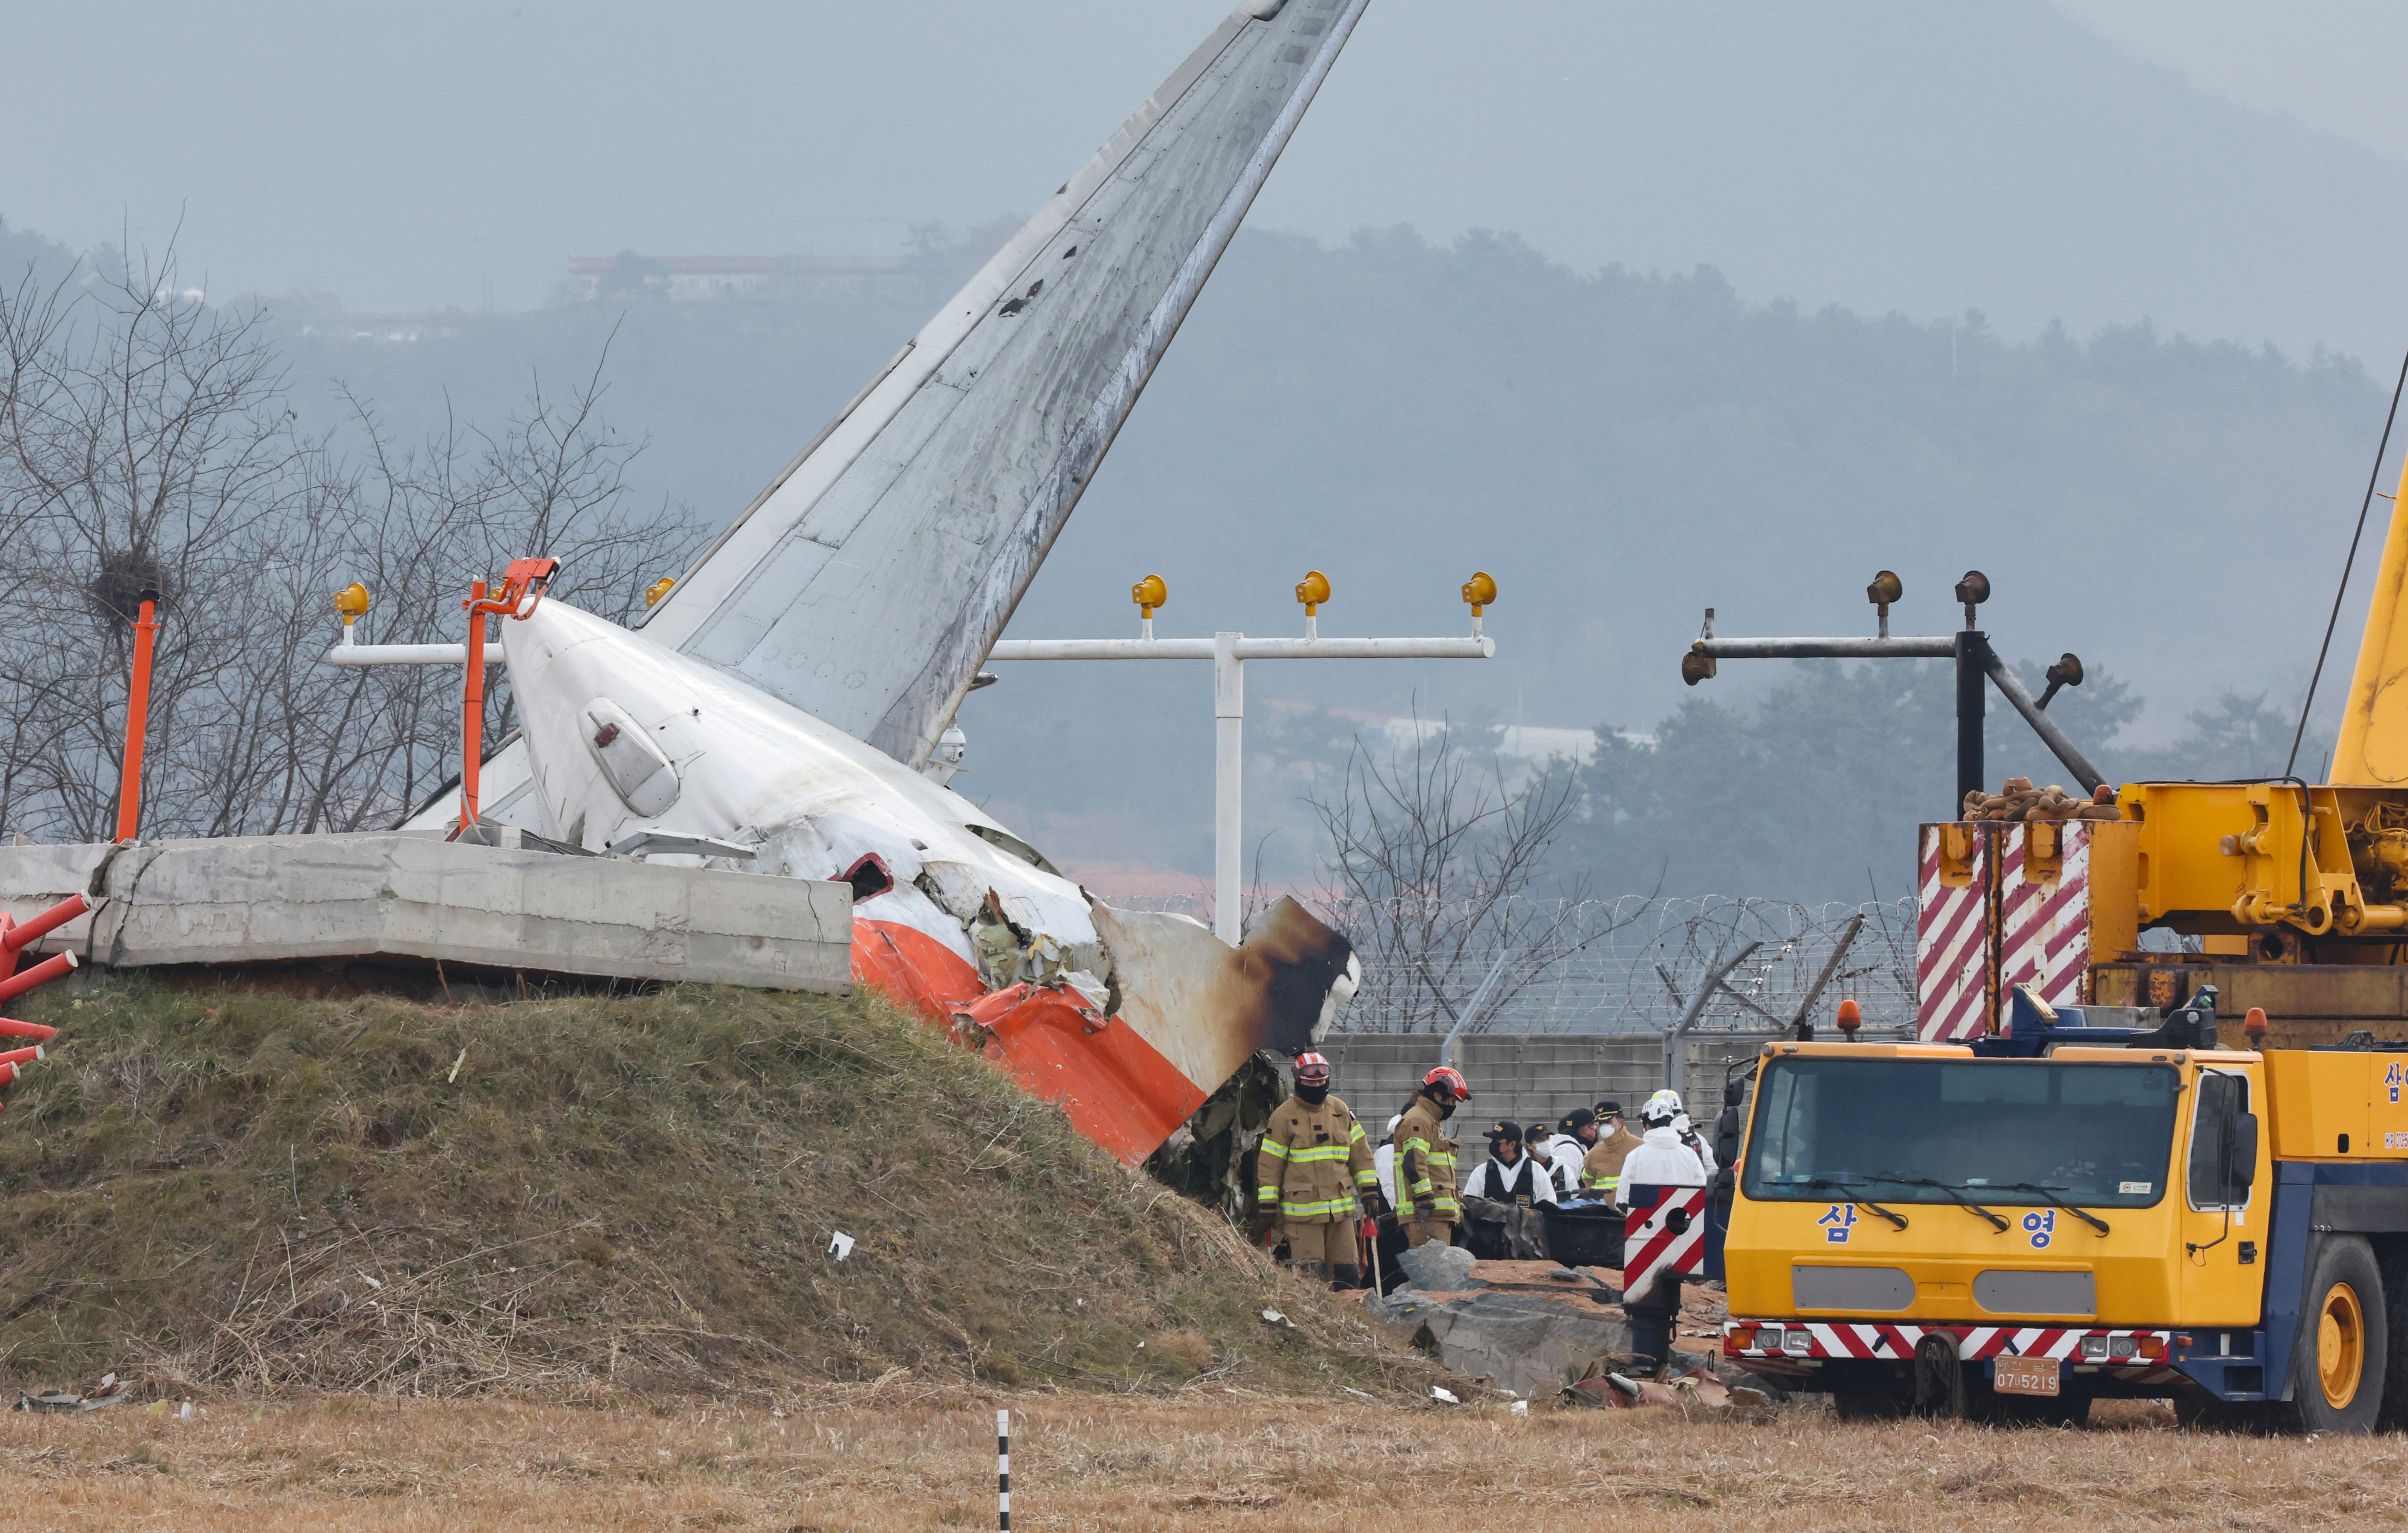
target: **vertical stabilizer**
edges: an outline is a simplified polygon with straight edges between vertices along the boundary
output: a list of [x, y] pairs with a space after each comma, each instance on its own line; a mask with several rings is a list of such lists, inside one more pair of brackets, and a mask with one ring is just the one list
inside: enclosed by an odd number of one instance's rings
[[647, 636], [735, 673], [910, 765], [926, 757], [1352, 31], [1369, 0], [1250, 0], [1224, 23], [720, 538], [647, 620]]

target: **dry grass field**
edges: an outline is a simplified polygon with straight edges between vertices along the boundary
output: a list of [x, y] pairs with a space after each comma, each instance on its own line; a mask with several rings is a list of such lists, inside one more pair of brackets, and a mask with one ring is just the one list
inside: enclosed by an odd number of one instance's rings
[[[1920, 1423], [1845, 1427], [1803, 1408], [1763, 1423], [1683, 1419], [1672, 1411], [1586, 1411], [1536, 1405], [1526, 1418], [1491, 1407], [1254, 1396], [1201, 1386], [1180, 1397], [1016, 1397], [1014, 1518], [1020, 1527], [1128, 1530], [1613, 1527], [1690, 1530], [2184, 1528], [2292, 1530], [2408, 1526], [2408, 1440], [2262, 1440], [2187, 1434], [2147, 1406], [2105, 1407], [2092, 1430], [2009, 1432]], [[0, 1416], [0, 1527], [327, 1533], [365, 1530], [696, 1528], [876, 1532], [993, 1526], [993, 1402], [960, 1392], [883, 1397], [860, 1385], [771, 1407], [572, 1408], [486, 1401], [377, 1401], [355, 1396], [292, 1405], [215, 1404], [189, 1422], [123, 1409], [78, 1417]]]

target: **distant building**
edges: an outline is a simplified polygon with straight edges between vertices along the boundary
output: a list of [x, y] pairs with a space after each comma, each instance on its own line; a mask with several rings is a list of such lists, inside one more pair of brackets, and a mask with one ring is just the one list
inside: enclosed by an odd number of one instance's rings
[[844, 292], [866, 293], [882, 285], [909, 280], [907, 263], [902, 257], [838, 256], [646, 256], [626, 251], [612, 257], [572, 257], [566, 291], [572, 301], [596, 301], [616, 296], [654, 295], [675, 302], [705, 301], [776, 290], [819, 294]]

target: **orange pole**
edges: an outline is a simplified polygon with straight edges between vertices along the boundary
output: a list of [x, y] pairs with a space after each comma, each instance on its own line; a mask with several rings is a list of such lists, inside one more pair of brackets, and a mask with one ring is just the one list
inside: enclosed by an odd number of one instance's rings
[[476, 826], [479, 817], [479, 781], [480, 762], [486, 614], [482, 607], [488, 593], [485, 580], [472, 581], [470, 599], [466, 604], [470, 616], [467, 641], [460, 830], [464, 832]]
[[136, 837], [152, 654], [156, 629], [154, 598], [146, 595], [141, 601], [138, 621], [135, 626], [136, 638], [116, 840], [123, 843]]

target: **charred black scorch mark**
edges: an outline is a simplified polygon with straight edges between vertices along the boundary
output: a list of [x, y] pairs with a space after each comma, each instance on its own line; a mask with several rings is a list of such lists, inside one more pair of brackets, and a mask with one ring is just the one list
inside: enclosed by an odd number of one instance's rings
[[1240, 949], [1250, 979], [1259, 976], [1264, 985], [1263, 1034], [1259, 1045], [1289, 1056], [1310, 1048], [1331, 988], [1345, 975], [1353, 951], [1348, 939], [1312, 916], [1292, 899], [1283, 897], [1268, 910], [1245, 937]]
[[1025, 310], [1040, 293], [1044, 284], [1041, 279], [1032, 283], [1024, 296], [1006, 302], [998, 311], [1001, 317], [1012, 317]]

